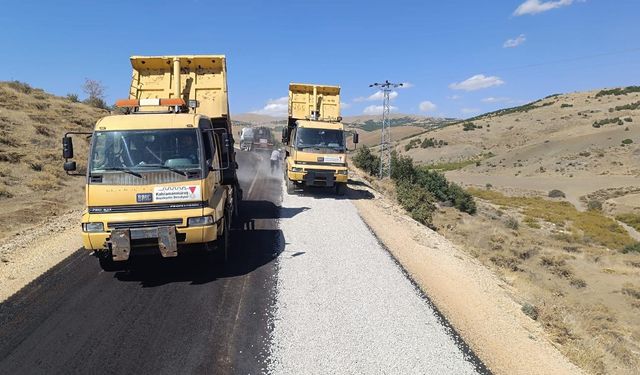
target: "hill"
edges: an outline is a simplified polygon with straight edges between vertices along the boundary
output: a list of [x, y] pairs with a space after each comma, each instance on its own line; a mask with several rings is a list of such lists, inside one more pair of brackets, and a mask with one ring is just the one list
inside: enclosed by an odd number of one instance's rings
[[[640, 175], [640, 92], [631, 88], [610, 90], [597, 90], [588, 92], [552, 95], [522, 106], [500, 110], [455, 123], [396, 143], [397, 150], [411, 157], [419, 163], [431, 165], [444, 170], [458, 170], [449, 174], [463, 182], [475, 183], [483, 186], [487, 183], [500, 186], [547, 191], [555, 184], [561, 184], [574, 193], [570, 198], [576, 203], [579, 197], [600, 189], [631, 185], [638, 182]], [[427, 147], [432, 143], [438, 143], [433, 147]]]
[[[430, 129], [442, 127], [458, 121], [457, 119], [438, 118], [416, 115], [395, 113], [390, 115], [390, 121], [391, 127], [407, 126], [420, 127], [426, 129]], [[382, 128], [382, 120], [381, 115], [377, 115], [373, 116], [369, 115], [364, 115], [362, 116], [350, 116], [344, 117], [343, 122], [349, 127], [366, 131], [378, 130]]]
[[[5, 237], [27, 225], [36, 225], [46, 218], [59, 215], [65, 211], [74, 208], [80, 208], [84, 198], [83, 190], [84, 182], [83, 178], [67, 176], [62, 168], [61, 139], [64, 133], [70, 131], [91, 131], [97, 119], [108, 114], [105, 110], [99, 109], [65, 98], [52, 95], [21, 82], [0, 82], [0, 225], [3, 229], [0, 238]], [[86, 165], [82, 161], [82, 155], [86, 155], [88, 142], [75, 142], [76, 153], [79, 157], [79, 166]]]
[[474, 215], [464, 215], [446, 204], [439, 207], [432, 221], [438, 231], [496, 273], [503, 281], [523, 313], [539, 323], [549, 339], [576, 364], [590, 373], [635, 374], [640, 364], [640, 328], [640, 286], [637, 282], [640, 267], [640, 92], [639, 86], [566, 94], [555, 94], [522, 106], [494, 111], [395, 142], [395, 150], [429, 168], [444, 171], [448, 179], [464, 185], [475, 198], [478, 212]]

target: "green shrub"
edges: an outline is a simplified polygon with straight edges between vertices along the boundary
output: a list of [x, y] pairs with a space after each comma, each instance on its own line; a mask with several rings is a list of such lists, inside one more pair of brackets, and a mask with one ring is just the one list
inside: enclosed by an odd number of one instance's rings
[[602, 211], [602, 209], [603, 207], [601, 202], [596, 200], [590, 200], [587, 205], [588, 209], [589, 210]]
[[640, 253], [640, 242], [635, 242], [637, 243], [630, 244], [625, 246], [622, 251], [625, 254], [633, 252], [634, 253]]
[[355, 166], [363, 170], [373, 176], [378, 176], [380, 168], [380, 158], [378, 155], [374, 155], [371, 151], [367, 146], [362, 146], [355, 154], [352, 159]]
[[574, 106], [571, 104], [563, 103], [562, 105], [561, 103], [561, 108], [569, 108]]
[[17, 91], [26, 94], [32, 93], [33, 89], [29, 84], [16, 80], [14, 81], [7, 82], [7, 85]]
[[616, 96], [625, 95], [629, 93], [640, 92], [640, 86], [627, 86], [629, 87], [622, 88], [618, 88], [607, 90], [602, 90], [595, 95], [596, 98], [603, 96], [612, 95]]
[[414, 220], [426, 225], [431, 225], [432, 221], [432, 215], [435, 209], [434, 201], [434, 197], [423, 187], [414, 183], [403, 181], [397, 184], [396, 191], [398, 201]]
[[555, 198], [564, 198], [566, 197], [565, 193], [559, 190], [555, 189], [554, 189], [550, 191], [549, 190], [548, 197]]
[[391, 156], [391, 178], [396, 181], [407, 181], [412, 183], [415, 181], [417, 174], [413, 164], [413, 160], [407, 156], [399, 155], [394, 151]]
[[477, 212], [477, 207], [474, 199], [471, 194], [470, 194], [458, 185], [454, 183], [449, 183], [449, 197], [455, 207], [459, 210], [463, 212], [473, 215]]
[[633, 142], [633, 140], [629, 139], [624, 139], [622, 142], [622, 144], [627, 145], [632, 144]]
[[80, 100], [78, 95], [73, 93], [70, 93], [66, 95], [67, 100], [68, 100], [74, 103], [78, 103]]
[[600, 128], [602, 126], [609, 124], [614, 124], [623, 125], [623, 121], [618, 117], [614, 117], [616, 118], [603, 119], [603, 120], [596, 121], [591, 125], [596, 128]]
[[476, 125], [473, 122], [463, 123], [463, 131], [472, 131], [476, 129], [482, 129], [482, 126]]
[[538, 310], [536, 307], [528, 303], [525, 303], [521, 308], [522, 312], [533, 320], [537, 320], [539, 315]]
[[432, 193], [437, 200], [443, 202], [449, 200], [449, 183], [446, 179], [444, 175], [438, 172], [425, 169], [419, 169], [417, 173], [417, 182], [421, 185], [425, 187], [428, 191]]
[[518, 230], [519, 226], [519, 223], [517, 219], [509, 216], [509, 217], [506, 218], [505, 222], [505, 226], [510, 229], [514, 230]]
[[85, 104], [92, 106], [96, 108], [107, 110], [109, 109], [108, 105], [107, 105], [105, 100], [101, 98], [89, 98], [84, 101]]

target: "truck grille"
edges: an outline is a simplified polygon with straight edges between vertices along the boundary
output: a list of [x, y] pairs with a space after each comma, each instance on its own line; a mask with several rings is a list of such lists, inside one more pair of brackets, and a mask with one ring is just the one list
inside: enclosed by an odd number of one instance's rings
[[325, 174], [333, 174], [337, 172], [335, 170], [325, 169], [315, 169], [305, 168], [305, 170], [304, 171], [308, 173]]
[[179, 226], [183, 224], [183, 219], [166, 219], [162, 220], [152, 220], [136, 221], [114, 222], [108, 222], [107, 224], [108, 228], [113, 229], [136, 228], [156, 227], [161, 226]]

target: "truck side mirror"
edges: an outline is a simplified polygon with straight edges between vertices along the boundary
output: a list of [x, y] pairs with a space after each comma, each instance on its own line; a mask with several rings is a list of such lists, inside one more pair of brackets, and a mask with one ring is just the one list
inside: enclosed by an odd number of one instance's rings
[[358, 144], [359, 142], [359, 134], [356, 132], [354, 132], [352, 138], [354, 144]]
[[68, 159], [72, 159], [74, 155], [72, 138], [68, 136], [66, 136], [62, 138], [63, 144], [63, 158]]
[[74, 161], [69, 161], [64, 163], [63, 167], [66, 172], [72, 172], [76, 170], [77, 168], [76, 162]]
[[289, 136], [289, 132], [287, 127], [286, 127], [282, 129], [282, 137], [283, 143], [287, 143], [288, 141]]

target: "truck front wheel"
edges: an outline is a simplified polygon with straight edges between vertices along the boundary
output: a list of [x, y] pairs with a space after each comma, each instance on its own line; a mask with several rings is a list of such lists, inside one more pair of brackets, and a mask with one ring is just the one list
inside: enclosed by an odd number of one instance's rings
[[335, 188], [336, 195], [341, 196], [342, 196], [345, 194], [346, 184], [342, 183], [336, 183]]
[[295, 185], [293, 181], [292, 181], [287, 177], [286, 176], [286, 181], [287, 193], [290, 194], [294, 194], [295, 190]]

